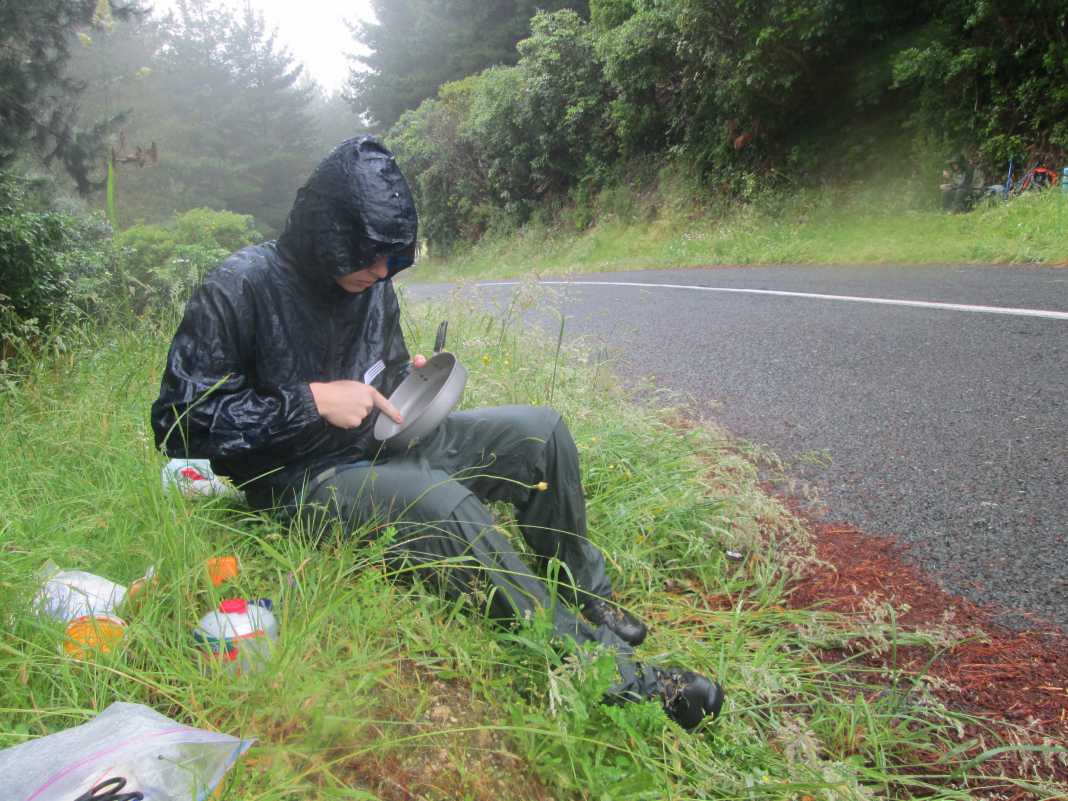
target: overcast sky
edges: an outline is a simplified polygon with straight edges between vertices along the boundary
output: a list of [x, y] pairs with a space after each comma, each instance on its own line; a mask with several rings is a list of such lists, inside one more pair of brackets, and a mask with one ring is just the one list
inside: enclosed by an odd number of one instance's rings
[[[347, 78], [349, 65], [345, 54], [355, 51], [354, 43], [345, 22], [374, 19], [369, 0], [248, 0], [254, 9], [262, 12], [269, 26], [277, 27], [280, 42], [288, 46], [295, 59], [303, 64], [314, 79], [328, 91], [339, 89]], [[154, 0], [151, 4], [159, 14], [174, 6], [172, 0]], [[244, 7], [246, 0], [218, 0], [223, 4], [239, 9]]]

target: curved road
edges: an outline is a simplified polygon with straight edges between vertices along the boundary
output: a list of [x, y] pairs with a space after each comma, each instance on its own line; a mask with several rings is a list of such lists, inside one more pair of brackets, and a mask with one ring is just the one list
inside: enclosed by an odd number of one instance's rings
[[[553, 283], [544, 300], [565, 313], [569, 335], [609, 349], [623, 375], [655, 376], [657, 384], [692, 397], [695, 413], [711, 417], [742, 438], [769, 445], [818, 486], [831, 519], [847, 520], [872, 533], [893, 534], [911, 545], [911, 556], [952, 591], [1002, 608], [1001, 620], [1015, 626], [1036, 620], [1068, 625], [1068, 269], [866, 266], [725, 268], [595, 274]], [[515, 286], [481, 285], [487, 300], [506, 307]], [[407, 284], [414, 298], [440, 294], [445, 288]], [[911, 301], [918, 305], [862, 302], [859, 298]], [[559, 323], [555, 315], [545, 320], [554, 332]]]

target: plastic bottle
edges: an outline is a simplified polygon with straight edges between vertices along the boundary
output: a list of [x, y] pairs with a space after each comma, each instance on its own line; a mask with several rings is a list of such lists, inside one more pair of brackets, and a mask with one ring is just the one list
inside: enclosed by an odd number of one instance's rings
[[1062, 195], [1068, 197], [1068, 166], [1064, 166], [1061, 179], [1061, 189]]
[[252, 600], [237, 598], [224, 600], [220, 603], [218, 609], [205, 615], [194, 631], [194, 638], [206, 651], [211, 658], [233, 666], [238, 674], [258, 671], [269, 661], [272, 646], [279, 636], [278, 624], [272, 610], [274, 604], [268, 599]]

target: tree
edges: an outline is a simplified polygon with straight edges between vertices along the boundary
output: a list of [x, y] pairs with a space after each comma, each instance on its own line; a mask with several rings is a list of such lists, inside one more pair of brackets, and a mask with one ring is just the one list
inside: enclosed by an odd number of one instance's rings
[[477, 73], [490, 66], [516, 64], [516, 44], [528, 35], [530, 21], [536, 12], [572, 9], [588, 15], [588, 0], [372, 0], [377, 21], [352, 25], [353, 37], [366, 54], [352, 57], [364, 69], [352, 68], [348, 84], [349, 95], [356, 111], [365, 116], [372, 125], [384, 130], [393, 124], [405, 110], [415, 109], [423, 100], [433, 97], [440, 85]]
[[539, 12], [533, 19], [531, 36], [518, 44], [519, 65], [525, 81], [523, 126], [535, 144], [535, 155], [531, 163], [534, 193], [538, 196], [561, 193], [580, 181], [597, 178], [616, 156], [616, 143], [607, 114], [610, 95], [595, 49], [593, 33], [575, 12], [565, 10], [554, 13]]
[[106, 136], [118, 119], [112, 118], [91, 124], [87, 129], [78, 129], [78, 96], [85, 88], [86, 82], [63, 71], [70, 57], [70, 42], [75, 32], [88, 39], [87, 29], [105, 30], [112, 24], [113, 18], [128, 19], [141, 12], [135, 3], [114, 3], [107, 0], [5, 0], [0, 6], [0, 167], [9, 164], [25, 146], [32, 143], [47, 162], [58, 159], [74, 179], [79, 192], [85, 196], [102, 185], [89, 174], [104, 149]]
[[936, 4], [929, 23], [913, 41], [896, 52], [893, 67], [896, 86], [909, 89], [917, 99], [911, 123], [922, 130], [937, 130], [958, 148], [976, 148], [988, 162], [1002, 165], [1011, 158], [1057, 163], [1068, 150], [1068, 6], [1056, 0], [958, 0]]
[[117, 28], [106, 37], [74, 54], [78, 71], [93, 78], [94, 88], [86, 95], [99, 113], [108, 108], [133, 108], [125, 134], [131, 145], [157, 142], [160, 166], [146, 169], [120, 168], [117, 184], [119, 209], [135, 209], [134, 215], [122, 214], [127, 221], [160, 222], [176, 212], [204, 206], [255, 215], [260, 229], [277, 230], [283, 225], [296, 190], [323, 152], [311, 106], [319, 92], [258, 13], [248, 7], [236, 14], [213, 0], [180, 0], [173, 11], [160, 19], [150, 18]]
[[683, 66], [677, 54], [678, 29], [675, 11], [667, 3], [642, 3], [638, 0], [591, 0], [591, 24], [597, 32], [595, 43], [598, 58], [614, 94], [610, 106], [611, 120], [625, 157], [661, 150], [671, 139], [672, 131], [677, 127], [676, 104], [679, 98], [678, 85]]
[[[1054, 0], [695, 0], [590, 0], [590, 23], [568, 10], [535, 15], [530, 36], [516, 44], [518, 60], [442, 86], [435, 97], [404, 113], [388, 134], [414, 185], [426, 233], [434, 247], [446, 249], [522, 222], [567, 198], [575, 203], [574, 223], [589, 221], [591, 194], [637, 156], [643, 168], [677, 160], [696, 179], [745, 196], [762, 180], [832, 169], [866, 176], [887, 141], [915, 130], [922, 142], [941, 141], [980, 153], [990, 167], [1009, 158], [1060, 165], [1068, 145], [1068, 6]], [[433, 64], [443, 63], [430, 46], [448, 40], [449, 20], [431, 14], [445, 7], [443, 0], [400, 0], [386, 9], [368, 41], [375, 53], [408, 55], [396, 33], [407, 33], [409, 46], [421, 41], [420, 23], [438, 38], [427, 38], [428, 61], [412, 60], [406, 75], [406, 97], [373, 71], [360, 78], [373, 112], [375, 97], [403, 108], [428, 87]], [[462, 34], [475, 16], [457, 0], [448, 6], [467, 22], [454, 22]], [[501, 5], [485, 3], [483, 14]], [[465, 59], [474, 49], [458, 48]]]
[[854, 120], [864, 108], [890, 98], [890, 65], [896, 42], [925, 24], [928, 0], [853, 2], [849, 0], [592, 0], [592, 22], [599, 31], [598, 51], [617, 97], [613, 102], [613, 115], [626, 153], [669, 146], [683, 149], [703, 174], [738, 163], [767, 164], [768, 158], [781, 157], [791, 139], [832, 115]]
[[391, 130], [389, 140], [412, 183], [420, 211], [423, 233], [434, 249], [446, 251], [460, 241], [474, 241], [490, 230], [502, 230], [527, 220], [539, 204], [597, 184], [615, 158], [617, 147], [608, 116], [608, 90], [595, 55], [592, 30], [574, 11], [536, 14], [532, 21], [532, 35], [518, 44], [520, 56], [518, 65], [492, 67], [475, 76], [443, 85], [435, 98], [404, 114]]
[[343, 141], [368, 132], [366, 125], [355, 113], [340, 91], [329, 94], [319, 93], [310, 107], [309, 112], [315, 121], [318, 134], [316, 149], [324, 155]]

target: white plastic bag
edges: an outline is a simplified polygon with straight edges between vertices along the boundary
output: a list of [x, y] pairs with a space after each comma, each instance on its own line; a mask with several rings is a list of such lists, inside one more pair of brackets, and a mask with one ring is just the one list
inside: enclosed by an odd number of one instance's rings
[[127, 781], [122, 792], [141, 791], [147, 801], [204, 801], [236, 761], [255, 742], [179, 724], [144, 705], [116, 702], [88, 723], [0, 751], [0, 775], [6, 794], [5, 801], [72, 801], [102, 782], [118, 776]]
[[43, 582], [34, 600], [34, 606], [40, 612], [63, 622], [68, 622], [84, 616], [113, 615], [127, 596], [127, 588], [102, 577], [87, 572], [62, 570], [52, 561], [48, 559], [39, 572]]
[[134, 582], [131, 589], [94, 574], [76, 570], [63, 570], [51, 560], [47, 560], [38, 572], [42, 582], [40, 589], [34, 599], [34, 607], [39, 612], [62, 622], [68, 623], [82, 617], [115, 616], [129, 593], [131, 597], [150, 583], [155, 575], [155, 568], [151, 565], [142, 578]]
[[162, 486], [165, 492], [176, 489], [186, 498], [211, 497], [228, 497], [240, 500], [244, 499], [244, 494], [214, 474], [208, 459], [172, 459], [162, 468], [161, 475]]

